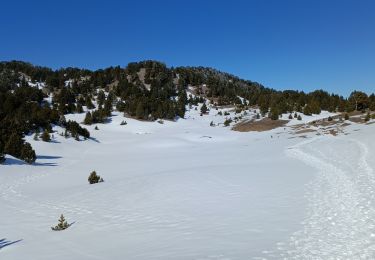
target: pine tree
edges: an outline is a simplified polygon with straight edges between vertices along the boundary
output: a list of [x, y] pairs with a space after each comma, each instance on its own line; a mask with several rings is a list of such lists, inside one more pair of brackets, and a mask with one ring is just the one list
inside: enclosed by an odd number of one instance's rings
[[201, 108], [201, 112], [202, 114], [206, 114], [208, 110], [208, 109], [205, 103], [204, 102]]
[[50, 142], [51, 140], [49, 132], [46, 130], [42, 133], [41, 137], [44, 142]]
[[21, 157], [20, 156], [22, 147], [23, 147], [24, 141], [21, 136], [16, 133], [11, 134], [11, 135], [6, 143], [4, 148], [4, 152], [17, 158]]
[[55, 227], [51, 227], [52, 230], [55, 231], [59, 231], [67, 229], [70, 225], [71, 224], [68, 224], [63, 215], [62, 213], [58, 221], [59, 222]]
[[368, 122], [371, 118], [370, 113], [367, 113], [366, 117], [365, 118], [365, 122]]
[[138, 104], [136, 110], [136, 117], [139, 119], [143, 119], [144, 117], [144, 108], [142, 102], [138, 102]]
[[95, 184], [100, 182], [104, 182], [103, 178], [102, 178], [98, 175], [97, 175], [96, 171], [95, 171], [91, 172], [91, 173], [88, 178], [88, 182], [91, 184]]
[[293, 119], [293, 115], [291, 113], [288, 118], [291, 120]]
[[36, 156], [35, 151], [34, 151], [29, 143], [25, 142], [21, 150], [20, 159], [21, 159], [30, 164], [36, 161]]
[[91, 125], [93, 122], [93, 120], [91, 112], [89, 112], [91, 111], [87, 112], [84, 120], [84, 124], [87, 125]]
[[302, 119], [301, 115], [298, 115], [297, 118], [297, 120], [302, 120]]

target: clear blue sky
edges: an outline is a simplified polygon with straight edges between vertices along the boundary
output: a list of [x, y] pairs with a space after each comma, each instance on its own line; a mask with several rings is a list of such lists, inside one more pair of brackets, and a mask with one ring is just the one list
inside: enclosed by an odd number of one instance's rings
[[128, 62], [149, 59], [161, 60], [171, 66], [187, 65], [191, 66], [198, 65], [213, 67], [263, 84], [276, 89], [299, 89], [307, 91], [322, 88], [332, 92], [348, 95], [352, 89], [361, 89], [367, 92], [375, 92], [375, 1], [284, 0], [224, 1], [205, 0], [195, 1], [172, 0], [146, 1], [5, 1], [1, 3], [0, 20], [0, 60], [22, 60], [54, 68], [73, 66], [95, 69], [115, 65], [125, 66]]

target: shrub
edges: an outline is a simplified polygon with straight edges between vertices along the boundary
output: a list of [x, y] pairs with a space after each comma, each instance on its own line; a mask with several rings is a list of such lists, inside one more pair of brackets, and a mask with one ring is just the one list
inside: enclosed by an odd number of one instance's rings
[[61, 214], [60, 219], [57, 221], [59, 222], [55, 227], [51, 227], [52, 230], [55, 231], [59, 231], [67, 229], [71, 224], [68, 224], [63, 215], [64, 214]]
[[288, 118], [291, 120], [292, 118], [293, 120], [293, 115], [291, 113]]
[[333, 121], [333, 119], [330, 115], [328, 118], [328, 121]]
[[298, 115], [297, 118], [297, 120], [302, 120], [302, 119], [301, 115]]
[[50, 142], [51, 141], [50, 134], [49, 135], [48, 131], [45, 130], [42, 134], [41, 137], [44, 142]]
[[348, 113], [345, 113], [344, 118], [345, 120], [349, 120], [349, 116]]
[[366, 117], [365, 118], [365, 122], [368, 122], [371, 118], [370, 113], [367, 113]]
[[201, 112], [202, 114], [206, 114], [208, 111], [208, 109], [205, 103], [204, 103], [201, 108]]
[[91, 184], [95, 184], [100, 182], [104, 182], [104, 180], [98, 175], [97, 175], [96, 171], [95, 171], [91, 172], [91, 173], [88, 178], [89, 183]]
[[232, 120], [230, 117], [228, 120], [227, 118], [224, 122], [224, 126], [226, 127], [230, 125], [231, 122], [232, 124]]
[[[123, 120], [120, 124], [121, 125], [127, 125], [127, 122]], [[160, 123], [159, 121], [161, 120], [157, 121]]]

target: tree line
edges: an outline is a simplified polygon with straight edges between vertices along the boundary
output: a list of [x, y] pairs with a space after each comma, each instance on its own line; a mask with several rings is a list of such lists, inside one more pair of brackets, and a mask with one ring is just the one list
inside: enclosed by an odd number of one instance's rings
[[[114, 109], [123, 112], [125, 116], [133, 117], [142, 120], [168, 119], [173, 120], [179, 117], [183, 118], [185, 113], [186, 105], [195, 105], [208, 99], [217, 106], [234, 105], [238, 107], [258, 106], [261, 113], [277, 120], [282, 113], [300, 112], [307, 115], [319, 114], [322, 109], [332, 112], [343, 112], [375, 110], [375, 94], [368, 95], [360, 91], [353, 91], [348, 98], [322, 90], [318, 90], [308, 93], [292, 90], [278, 91], [264, 86], [256, 82], [241, 79], [233, 75], [210, 68], [202, 67], [183, 67], [169, 68], [164, 63], [149, 60], [140, 62], [133, 62], [122, 68], [118, 66], [92, 71], [87, 69], [73, 68], [63, 68], [56, 70], [20, 61], [0, 62], [0, 162], [4, 157], [4, 152], [31, 163], [36, 159], [35, 153], [30, 144], [24, 141], [24, 135], [42, 130], [52, 132], [52, 125], [59, 125], [65, 128], [67, 134], [77, 139], [81, 136], [88, 138], [91, 134], [76, 122], [68, 122], [64, 121], [64, 115], [70, 113], [81, 113], [86, 110], [85, 124], [105, 123]], [[51, 103], [46, 101], [45, 97], [52, 97]]]

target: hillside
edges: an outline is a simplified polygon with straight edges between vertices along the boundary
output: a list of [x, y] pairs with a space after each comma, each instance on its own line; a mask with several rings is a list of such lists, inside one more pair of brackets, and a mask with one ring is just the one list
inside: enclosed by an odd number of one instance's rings
[[[371, 259], [375, 258], [374, 237], [374, 177], [375, 130], [374, 96], [356, 91], [346, 98], [319, 90], [311, 93], [292, 91], [277, 91], [210, 68], [169, 68], [157, 61], [132, 63], [124, 68], [115, 67], [96, 71], [68, 68], [55, 71], [21, 62], [3, 62], [0, 66], [0, 191], [0, 219], [2, 235], [0, 239], [0, 259], [27, 259], [140, 259]], [[58, 220], [62, 214], [66, 220], [65, 229], [59, 231]], [[91, 184], [93, 170], [103, 181]]]
[[[111, 67], [95, 71], [75, 68], [64, 68], [54, 71], [48, 68], [18, 61], [0, 62], [0, 161], [4, 153], [20, 158], [29, 163], [36, 161], [35, 150], [23, 140], [24, 135], [33, 133], [37, 135], [43, 132], [51, 133], [51, 127], [55, 124], [64, 128], [65, 134], [78, 140], [90, 137], [90, 133], [75, 122], [67, 122], [64, 115], [72, 113], [87, 113], [83, 123], [87, 125], [110, 121], [112, 111], [122, 112], [127, 117], [150, 121], [161, 119], [175, 120], [185, 116], [186, 108], [203, 102], [207, 104], [201, 114], [205, 114], [207, 105], [211, 108], [234, 107], [238, 113], [259, 109], [255, 119], [268, 117], [277, 121], [283, 114], [298, 115], [297, 113], [306, 115], [319, 114], [323, 110], [335, 113], [350, 113], [354, 111], [368, 111], [375, 110], [375, 94], [369, 96], [362, 92], [355, 91], [347, 98], [320, 90], [309, 93], [288, 90], [278, 91], [267, 88], [258, 83], [241, 79], [232, 75], [211, 68], [197, 67], [186, 67], [168, 68], [165, 64], [155, 61], [146, 61], [128, 64], [125, 68]], [[241, 121], [242, 115], [235, 118], [228, 118], [227, 123]]]

